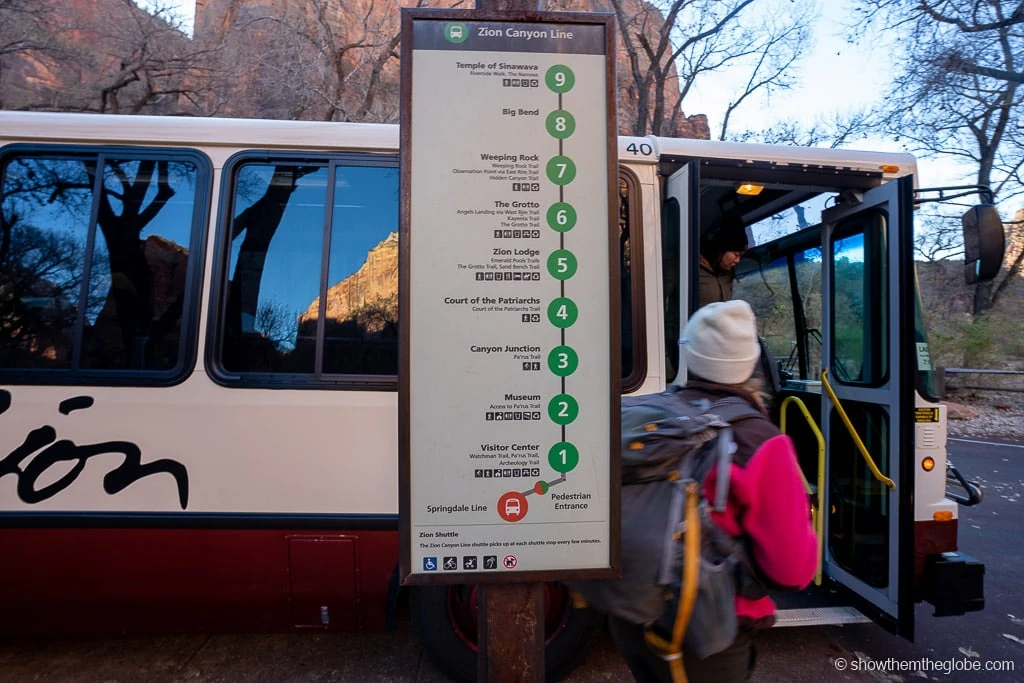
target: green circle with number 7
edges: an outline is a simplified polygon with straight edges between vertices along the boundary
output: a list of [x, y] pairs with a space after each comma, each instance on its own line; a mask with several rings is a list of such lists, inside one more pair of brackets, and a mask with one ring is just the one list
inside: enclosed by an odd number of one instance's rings
[[559, 155], [551, 158], [547, 163], [546, 168], [546, 174], [549, 180], [557, 185], [566, 185], [570, 183], [574, 180], [576, 173], [576, 167], [574, 162], [568, 157], [563, 155]]
[[548, 458], [550, 466], [557, 472], [564, 473], [571, 471], [579, 464], [579, 451], [574, 445], [568, 442], [558, 442], [549, 449]]

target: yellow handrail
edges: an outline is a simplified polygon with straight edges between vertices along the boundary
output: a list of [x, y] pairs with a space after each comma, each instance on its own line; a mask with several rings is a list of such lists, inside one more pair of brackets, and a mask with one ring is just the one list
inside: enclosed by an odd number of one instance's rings
[[876, 479], [884, 484], [891, 490], [895, 490], [895, 482], [885, 475], [881, 473], [853, 426], [827, 379], [828, 368], [823, 368], [821, 373], [822, 383], [827, 392], [833, 404], [854, 441], [858, 449], [869, 468]]
[[[822, 582], [822, 565], [824, 541], [823, 536], [823, 527], [825, 460], [825, 443], [823, 435], [803, 401], [795, 396], [788, 396], [782, 403], [780, 407], [780, 429], [785, 435], [786, 431], [786, 409], [790, 403], [795, 403], [800, 409], [818, 442], [818, 457], [816, 505], [812, 512], [812, 523], [818, 543], [818, 567], [815, 574], [814, 584], [820, 586]], [[801, 469], [800, 473], [808, 494], [814, 494]]]

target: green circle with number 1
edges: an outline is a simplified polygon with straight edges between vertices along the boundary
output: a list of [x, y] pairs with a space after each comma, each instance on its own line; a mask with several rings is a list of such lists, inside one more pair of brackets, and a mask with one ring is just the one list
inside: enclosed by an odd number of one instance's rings
[[559, 109], [551, 112], [547, 117], [545, 125], [548, 132], [551, 136], [557, 139], [564, 139], [569, 137], [573, 134], [576, 125], [574, 117], [567, 111]]
[[545, 82], [549, 89], [557, 93], [563, 93], [567, 92], [573, 88], [575, 79], [573, 71], [568, 67], [564, 65], [554, 65], [548, 69], [545, 75]]
[[548, 225], [554, 230], [558, 232], [567, 232], [573, 228], [577, 221], [577, 213], [573, 206], [566, 202], [557, 202], [549, 207], [546, 216]]
[[558, 249], [551, 253], [547, 260], [547, 268], [549, 273], [558, 280], [567, 280], [573, 276], [577, 270], [578, 264], [576, 257], [571, 251], [563, 249]]
[[572, 443], [566, 442], [558, 442], [549, 449], [548, 458], [550, 466], [556, 471], [564, 474], [574, 469], [579, 464], [579, 451]]
[[554, 375], [561, 377], [565, 377], [574, 373], [578, 367], [579, 361], [578, 355], [574, 349], [566, 345], [560, 345], [555, 347], [549, 352], [547, 360], [549, 368]]
[[578, 307], [571, 299], [564, 297], [558, 297], [549, 304], [547, 310], [548, 320], [555, 326], [559, 328], [567, 328], [574, 324], [578, 316]]
[[576, 167], [574, 162], [569, 157], [562, 155], [557, 155], [548, 161], [546, 167], [546, 174], [549, 180], [557, 185], [566, 185], [570, 183], [574, 180], [576, 173]]
[[558, 394], [551, 399], [548, 406], [548, 414], [552, 421], [560, 425], [566, 425], [574, 421], [577, 417], [579, 413], [579, 406], [575, 398], [567, 394]]

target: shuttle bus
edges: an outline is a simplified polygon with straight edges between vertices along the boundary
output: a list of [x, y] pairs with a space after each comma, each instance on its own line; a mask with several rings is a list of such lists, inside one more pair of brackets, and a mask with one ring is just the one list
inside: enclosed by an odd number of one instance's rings
[[[399, 131], [395, 125], [0, 112], [0, 634], [383, 630], [406, 608], [428, 651], [455, 678], [475, 676], [476, 592], [472, 586], [398, 586], [398, 295]], [[680, 325], [696, 307], [698, 249], [705, 232], [727, 217], [743, 221], [751, 244], [738, 268], [734, 296], [749, 301], [757, 314], [774, 417], [797, 444], [821, 545], [821, 569], [812, 590], [780, 598], [779, 625], [871, 618], [912, 639], [915, 601], [930, 600], [942, 616], [982, 608], [984, 566], [957, 548], [958, 505], [977, 502], [979, 490], [946, 466], [946, 407], [939, 401], [912, 259], [916, 159], [909, 155], [646, 137], [621, 137], [618, 152], [622, 388], [625, 394], [657, 392], [686, 377], [677, 353]], [[545, 592], [547, 660], [553, 678], [569, 671], [597, 621], [555, 582]], [[531, 230], [509, 230], [504, 243], [529, 247]]]

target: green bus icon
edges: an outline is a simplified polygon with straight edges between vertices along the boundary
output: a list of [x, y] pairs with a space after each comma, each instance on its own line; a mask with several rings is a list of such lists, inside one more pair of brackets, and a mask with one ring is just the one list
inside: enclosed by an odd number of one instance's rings
[[467, 26], [463, 23], [450, 23], [445, 26], [445, 37], [449, 42], [458, 43], [465, 41], [469, 34]]

